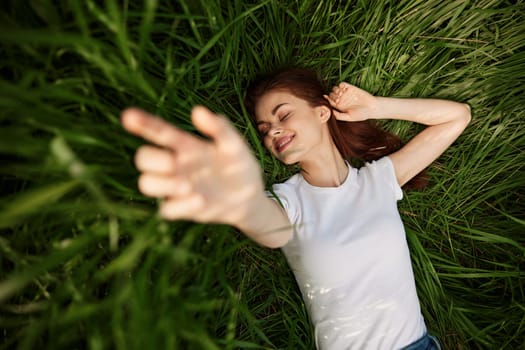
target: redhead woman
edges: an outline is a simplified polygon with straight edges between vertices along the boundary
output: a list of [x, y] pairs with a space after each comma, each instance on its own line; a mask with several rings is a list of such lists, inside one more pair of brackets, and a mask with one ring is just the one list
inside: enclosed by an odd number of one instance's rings
[[[341, 83], [328, 94], [314, 72], [302, 69], [289, 69], [255, 80], [247, 91], [246, 106], [268, 151], [284, 164], [298, 164], [301, 170], [285, 182], [273, 186], [272, 191], [265, 191], [259, 166], [246, 144], [227, 119], [199, 106], [193, 109], [191, 117], [196, 128], [211, 140], [198, 138], [138, 109], [126, 109], [121, 120], [127, 130], [155, 144], [139, 147], [135, 158], [136, 166], [142, 173], [139, 179], [139, 188], [145, 195], [163, 198], [159, 212], [166, 218], [232, 224], [259, 244], [271, 248], [281, 248], [295, 276], [313, 324], [317, 348], [325, 350], [354, 349], [440, 349], [439, 341], [428, 334], [417, 295], [404, 228], [396, 205], [403, 198], [402, 186], [418, 188], [424, 186], [422, 171], [453, 143], [470, 121], [470, 108], [467, 104], [435, 99], [403, 99], [374, 96], [348, 83]], [[402, 147], [399, 138], [374, 126], [373, 119], [402, 119], [428, 126]], [[349, 161], [361, 160], [364, 165], [356, 169]]]

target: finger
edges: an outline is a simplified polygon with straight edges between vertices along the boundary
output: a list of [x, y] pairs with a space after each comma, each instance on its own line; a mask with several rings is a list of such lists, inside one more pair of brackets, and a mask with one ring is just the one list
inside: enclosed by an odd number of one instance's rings
[[191, 220], [195, 220], [198, 216], [200, 211], [202, 211], [204, 204], [204, 200], [201, 194], [194, 193], [188, 196], [180, 198], [174, 198], [168, 199], [161, 203], [159, 210], [160, 215], [164, 218], [172, 220], [181, 219]]
[[140, 146], [135, 155], [135, 164], [138, 170], [145, 172], [150, 172], [164, 174], [170, 174], [174, 173], [176, 169], [175, 162], [175, 158], [173, 152], [148, 145]]
[[191, 141], [194, 137], [160, 118], [154, 116], [138, 108], [128, 108], [122, 112], [121, 119], [123, 125], [126, 130], [149, 141], [161, 146], [176, 149], [178, 145], [185, 144]]
[[202, 106], [195, 106], [192, 111], [192, 122], [199, 131], [210, 137], [216, 142], [218, 146], [227, 149], [237, 149], [243, 142], [241, 137], [237, 131], [229, 121], [224, 117], [214, 113]]
[[349, 120], [350, 116], [348, 113], [344, 113], [336, 110], [334, 108], [333, 113], [334, 115], [337, 120]]
[[335, 104], [337, 104], [339, 99], [339, 95], [337, 93], [333, 92], [330, 95], [331, 100], [334, 101]]
[[192, 188], [191, 184], [186, 180], [180, 177], [156, 175], [147, 173], [140, 176], [138, 183], [139, 190], [145, 195], [153, 197], [168, 197], [187, 196], [191, 192]]
[[327, 95], [323, 95], [324, 98], [329, 102], [331, 106], [335, 107], [336, 106], [336, 102], [329, 96]]

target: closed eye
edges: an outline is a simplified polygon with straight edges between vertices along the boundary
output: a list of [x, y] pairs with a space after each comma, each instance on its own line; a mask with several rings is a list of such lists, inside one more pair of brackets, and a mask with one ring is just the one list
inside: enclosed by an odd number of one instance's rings
[[[271, 128], [268, 123], [260, 123], [258, 129], [259, 133], [264, 137], [267, 136], [267, 135]], [[286, 120], [291, 114], [291, 112], [289, 112], [279, 117], [279, 122], [282, 122]]]
[[279, 120], [282, 121], [286, 120], [290, 115], [292, 113], [290, 112], [288, 113], [287, 113], [281, 117], [280, 118]]
[[267, 135], [269, 131], [269, 127], [264, 125], [264, 126], [259, 127], [258, 132], [259, 130], [259, 132], [262, 136], [266, 136]]

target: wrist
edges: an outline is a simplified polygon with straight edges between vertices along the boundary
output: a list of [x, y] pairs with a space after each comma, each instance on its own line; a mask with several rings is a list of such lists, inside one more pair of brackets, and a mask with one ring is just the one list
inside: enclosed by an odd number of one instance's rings
[[378, 96], [374, 96], [374, 101], [370, 107], [369, 119], [387, 119], [388, 117], [387, 112], [388, 114], [388, 105], [391, 99], [392, 98]]

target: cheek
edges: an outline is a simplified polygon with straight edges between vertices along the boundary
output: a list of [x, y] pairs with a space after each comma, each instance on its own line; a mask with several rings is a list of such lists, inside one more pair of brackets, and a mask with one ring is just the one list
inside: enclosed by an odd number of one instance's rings
[[263, 143], [266, 149], [270, 150], [271, 152], [272, 142], [270, 138], [270, 137], [267, 136], [263, 138]]

